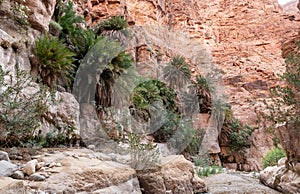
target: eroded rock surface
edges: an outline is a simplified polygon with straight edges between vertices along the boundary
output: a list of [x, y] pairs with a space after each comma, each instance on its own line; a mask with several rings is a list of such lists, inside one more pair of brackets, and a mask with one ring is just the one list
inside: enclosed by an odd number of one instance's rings
[[141, 187], [146, 194], [154, 194], [175, 193], [179, 193], [177, 194], [183, 193], [190, 194], [199, 192], [205, 192], [206, 188], [205, 183], [194, 173], [193, 164], [185, 159], [183, 156], [178, 156], [172, 155], [174, 156], [169, 156], [162, 158], [161, 164], [159, 167], [139, 172], [138, 175]]
[[233, 172], [231, 173], [225, 173], [213, 175], [203, 179], [207, 185], [208, 189], [208, 193], [215, 194], [233, 194], [231, 193], [240, 194], [277, 194], [281, 193], [277, 191], [265, 186], [260, 183], [258, 179], [253, 177], [253, 174], [245, 174], [237, 172]]

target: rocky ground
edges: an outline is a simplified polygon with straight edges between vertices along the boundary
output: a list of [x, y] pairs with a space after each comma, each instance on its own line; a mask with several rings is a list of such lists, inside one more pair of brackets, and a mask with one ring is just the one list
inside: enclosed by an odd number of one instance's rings
[[62, 193], [89, 193], [114, 194], [125, 193], [123, 194], [153, 193], [157, 194], [162, 193], [206, 193], [215, 194], [244, 193], [258, 194], [265, 193], [267, 194], [280, 193], [272, 189], [261, 184], [258, 179], [260, 173], [245, 173], [225, 170], [225, 172], [220, 174], [214, 175], [201, 179], [194, 175], [193, 164], [182, 157], [184, 156], [170, 156], [162, 158], [160, 166], [156, 169], [152, 169], [145, 171], [136, 171], [129, 165], [130, 161], [129, 155], [122, 155], [113, 153], [109, 154], [94, 151], [90, 149], [65, 149], [24, 149], [20, 150], [14, 149], [10, 149], [0, 152], [0, 193], [6, 194], [21, 193], [31, 194]]
[[208, 193], [215, 194], [234, 194], [232, 193], [239, 194], [279, 194], [280, 192], [274, 190], [260, 183], [257, 177], [258, 177], [259, 173], [253, 173], [255, 172], [250, 173], [234, 172], [228, 172], [226, 173], [218, 174], [210, 176], [204, 179], [205, 184], [206, 184], [208, 189]]
[[[63, 193], [99, 193], [103, 194], [136, 193], [153, 193], [157, 194], [162, 193], [198, 193], [205, 192], [206, 188], [204, 182], [194, 174], [193, 164], [179, 155], [169, 156], [161, 158], [161, 162], [156, 168], [140, 171], [133, 169], [130, 164], [131, 160], [129, 155], [122, 155], [113, 153], [109, 154], [105, 154], [88, 149], [60, 149], [22, 150], [18, 151], [11, 149], [7, 152], [1, 151], [0, 156], [0, 194], [19, 193], [31, 194], [36, 193], [42, 194]], [[9, 159], [10, 154], [14, 160]]]

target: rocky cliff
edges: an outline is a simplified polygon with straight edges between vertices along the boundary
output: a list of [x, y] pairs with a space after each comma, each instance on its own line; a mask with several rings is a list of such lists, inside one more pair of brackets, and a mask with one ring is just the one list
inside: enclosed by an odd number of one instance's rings
[[255, 120], [254, 105], [259, 99], [267, 97], [267, 88], [274, 84], [278, 74], [284, 71], [283, 60], [281, 56], [281, 43], [297, 34], [298, 22], [286, 16], [282, 9], [278, 4], [276, 0], [268, 0], [246, 1], [240, 2], [232, 0], [212, 1], [198, 1], [194, 0], [186, 1], [179, 1], [175, 0], [163, 1], [149, 0], [151, 1], [138, 0], [98, 1], [87, 0], [85, 1], [78, 1], [79, 5], [79, 11], [84, 14], [89, 25], [94, 26], [101, 20], [113, 15], [125, 15], [131, 25], [161, 25], [191, 33], [190, 34], [195, 40], [207, 45], [213, 56], [215, 62], [223, 72], [223, 76], [226, 86], [226, 92], [235, 114], [240, 119], [249, 123], [254, 124]]
[[[209, 1], [204, 0], [200, 1], [194, 0], [185, 1], [171, 0], [106, 0], [100, 1], [86, 0], [84, 1], [77, 1], [78, 5], [78, 12], [84, 15], [87, 21], [90, 26], [96, 26], [101, 20], [110, 16], [119, 15], [124, 15], [131, 25], [140, 26], [149, 26], [157, 25], [164, 26], [169, 29], [174, 29], [191, 34], [192, 40], [206, 46], [212, 55], [214, 63], [221, 71], [228, 100], [233, 110], [235, 116], [242, 121], [253, 126], [257, 125], [256, 110], [260, 110], [261, 104], [261, 100], [268, 98], [268, 89], [278, 83], [278, 74], [282, 74], [285, 70], [284, 65], [284, 60], [281, 55], [281, 47], [282, 43], [296, 36], [300, 24], [296, 16], [286, 12], [278, 4], [276, 0], [239, 1], [231, 0]], [[256, 170], [261, 169], [261, 164], [260, 159], [273, 145], [272, 139], [265, 133], [263, 128], [256, 129], [252, 136], [252, 146], [247, 152], [247, 158], [234, 157], [235, 162], [244, 165], [238, 169]], [[137, 49], [139, 57], [137, 62], [146, 61], [151, 57], [146, 47], [141, 46]], [[221, 151], [218, 146], [211, 145], [211, 149], [213, 153]], [[149, 71], [149, 67], [143, 66], [140, 71]], [[227, 150], [222, 148], [222, 155], [227, 156]], [[186, 49], [186, 53], [192, 52]], [[216, 137], [211, 140], [215, 141]]]

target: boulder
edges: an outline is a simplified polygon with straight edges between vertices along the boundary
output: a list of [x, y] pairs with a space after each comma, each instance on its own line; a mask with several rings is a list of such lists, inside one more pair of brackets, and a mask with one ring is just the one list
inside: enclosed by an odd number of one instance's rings
[[0, 160], [3, 160], [10, 161], [8, 153], [3, 151], [0, 151]]
[[33, 173], [35, 174], [31, 174], [28, 179], [32, 181], [44, 181], [45, 179], [46, 178], [38, 173]]
[[184, 158], [182, 155], [173, 155], [171, 156], [167, 156], [162, 158], [161, 163], [159, 166], [153, 169], [146, 169], [142, 171], [138, 172], [138, 178], [140, 182], [140, 186], [141, 186], [144, 193], [149, 194], [179, 193], [191, 194], [195, 192], [205, 192], [206, 190], [205, 183], [199, 178], [195, 175], [192, 163]]
[[53, 167], [47, 170], [53, 173], [46, 179], [43, 182], [39, 181], [31, 181], [27, 183], [29, 187], [51, 193], [101, 193], [141, 193], [137, 180], [136, 171], [128, 165], [124, 165], [113, 161], [102, 161], [96, 158], [92, 158], [88, 157], [95, 152], [90, 150], [78, 149], [79, 150], [74, 149], [61, 153], [56, 153], [39, 159], [47, 164], [54, 163], [60, 163], [61, 165]]
[[23, 180], [24, 178], [24, 173], [25, 172], [21, 171], [18, 170], [14, 172], [11, 176], [12, 178], [17, 179]]
[[38, 163], [39, 162], [35, 159], [33, 160], [32, 160], [26, 163], [23, 170], [24, 170], [24, 171], [27, 175], [31, 175], [35, 173], [36, 171], [36, 167]]
[[235, 172], [236, 173], [230, 172], [224, 172], [224, 173], [212, 175], [207, 177], [203, 178], [208, 188], [208, 193], [219, 194], [260, 194], [264, 193], [269, 194], [278, 194], [280, 193], [270, 188], [259, 183], [259, 181], [252, 175], [247, 173]]
[[1, 160], [0, 163], [0, 177], [5, 176], [10, 176], [12, 175], [14, 171], [18, 169], [18, 166], [12, 163], [5, 160]]
[[259, 178], [262, 183], [270, 187], [280, 191], [284, 193], [300, 193], [300, 175], [296, 172], [289, 170], [284, 166], [271, 166], [273, 167], [268, 167], [262, 171], [261, 170]]
[[3, 194], [9, 194], [24, 193], [26, 192], [25, 185], [24, 187], [23, 181], [17, 180], [11, 179], [13, 178], [5, 177], [0, 177], [0, 193]]

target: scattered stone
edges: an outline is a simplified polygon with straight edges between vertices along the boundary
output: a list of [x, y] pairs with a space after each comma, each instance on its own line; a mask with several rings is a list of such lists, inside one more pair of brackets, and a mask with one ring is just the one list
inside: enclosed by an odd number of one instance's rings
[[3, 151], [0, 151], [0, 160], [3, 160], [10, 161], [8, 153]]
[[11, 175], [12, 178], [22, 180], [24, 179], [24, 172], [22, 171], [18, 171], [20, 170], [16, 171]]
[[12, 175], [14, 171], [18, 169], [18, 166], [12, 163], [5, 160], [1, 160], [0, 163], [0, 177], [3, 176], [10, 176]]
[[41, 168], [45, 166], [45, 162], [38, 162], [36, 166], [36, 170], [40, 170]]
[[36, 159], [41, 158], [41, 155], [34, 155], [36, 156], [31, 156], [32, 159]]
[[32, 160], [26, 163], [25, 168], [24, 166], [24, 171], [27, 175], [31, 175], [36, 172], [36, 167], [38, 163], [39, 162], [35, 159], [33, 160]]
[[60, 163], [53, 162], [49, 164], [48, 167], [51, 168], [56, 167], [60, 167], [63, 165]]
[[90, 145], [86, 148], [93, 150], [95, 149], [95, 145]]
[[29, 180], [34, 181], [44, 181], [45, 179], [46, 178], [38, 173], [33, 173], [35, 174], [31, 174], [29, 177]]

